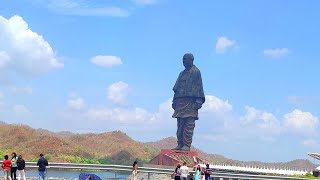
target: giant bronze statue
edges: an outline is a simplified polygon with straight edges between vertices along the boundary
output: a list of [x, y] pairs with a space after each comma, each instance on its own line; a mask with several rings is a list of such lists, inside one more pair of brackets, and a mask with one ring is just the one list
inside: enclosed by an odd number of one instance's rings
[[194, 56], [190, 53], [188, 53], [183, 56], [183, 64], [185, 68], [180, 74], [173, 88], [174, 94], [172, 105], [172, 107], [174, 110], [173, 118], [177, 118], [177, 131], [176, 133], [178, 146], [172, 150], [182, 150], [189, 151], [191, 146], [193, 134], [195, 126], [195, 120], [198, 120], [198, 111], [202, 106], [205, 101], [205, 97], [204, 95], [201, 74], [198, 68], [194, 64], [193, 66]]

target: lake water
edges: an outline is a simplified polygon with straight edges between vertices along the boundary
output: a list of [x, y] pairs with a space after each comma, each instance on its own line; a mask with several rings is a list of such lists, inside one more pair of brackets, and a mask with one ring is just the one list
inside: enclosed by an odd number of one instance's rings
[[[48, 170], [47, 173], [47, 177], [62, 178], [79, 178], [79, 174], [82, 173], [87, 173], [94, 174], [98, 175], [101, 179], [112, 179], [115, 177], [115, 173], [113, 172], [95, 171], [75, 171], [57, 170]], [[38, 171], [34, 169], [29, 169], [31, 170], [26, 170], [26, 177], [38, 177]], [[129, 175], [129, 173], [117, 172], [116, 176], [118, 180], [119, 179], [126, 179]]]

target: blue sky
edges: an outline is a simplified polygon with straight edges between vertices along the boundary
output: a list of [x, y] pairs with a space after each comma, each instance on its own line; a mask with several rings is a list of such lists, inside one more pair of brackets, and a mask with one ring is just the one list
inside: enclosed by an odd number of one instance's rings
[[176, 120], [171, 118], [173, 112], [171, 108], [172, 88], [180, 71], [183, 70], [182, 57], [184, 53], [191, 52], [195, 57], [194, 63], [201, 70], [207, 100], [200, 112], [200, 120], [197, 121], [193, 144], [206, 152], [221, 154], [237, 160], [285, 161], [308, 157], [307, 152], [320, 152], [319, 131], [319, 113], [318, 108], [320, 104], [319, 68], [320, 12], [316, 9], [320, 5], [318, 1], [299, 2], [286, 1], [197, 1], [141, 0], [98, 0], [94, 1], [82, 0], [24, 0], [18, 1], [0, 0], [0, 121], [26, 124], [36, 128], [45, 128], [53, 131], [92, 132], [102, 132], [120, 130], [139, 141], [152, 141], [175, 135], [176, 127]]

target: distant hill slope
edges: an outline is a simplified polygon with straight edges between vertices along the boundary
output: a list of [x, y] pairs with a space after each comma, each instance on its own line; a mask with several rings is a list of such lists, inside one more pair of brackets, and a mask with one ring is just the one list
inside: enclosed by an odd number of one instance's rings
[[[7, 154], [9, 155], [13, 152], [23, 155], [24, 158], [29, 161], [33, 161], [37, 160], [40, 153], [44, 153], [49, 160], [49, 161], [60, 162], [94, 163], [110, 163], [130, 165], [133, 161], [137, 159], [141, 162], [147, 162], [158, 154], [163, 149], [170, 149], [176, 146], [176, 137], [171, 137], [165, 138], [161, 140], [153, 142], [142, 143], [134, 140], [121, 131], [116, 131], [97, 134], [92, 133], [82, 134], [77, 134], [65, 131], [56, 133], [43, 129], [34, 129], [25, 125], [17, 125], [2, 123], [0, 123], [0, 135], [1, 139], [0, 146], [0, 156]], [[297, 160], [281, 163], [247, 162], [246, 162], [229, 159], [222, 155], [206, 153], [194, 147], [190, 148], [198, 153], [200, 157], [210, 162], [234, 164], [239, 164], [255, 166], [276, 167], [284, 167], [297, 168], [312, 169], [316, 166], [308, 160]]]
[[22, 154], [25, 159], [33, 161], [37, 159], [40, 153], [44, 153], [47, 157], [53, 161], [64, 162], [103, 163], [110, 163], [131, 164], [134, 160], [138, 159], [141, 161], [146, 162], [150, 160], [150, 158], [156, 155], [157, 151], [156, 149], [148, 147], [141, 143], [133, 140], [123, 132], [119, 131], [97, 134], [90, 133], [88, 134], [76, 134], [68, 132], [60, 132], [56, 133], [42, 129], [34, 129], [25, 125], [16, 125], [1, 123], [0, 126], [1, 131], [0, 132], [1, 141], [0, 146], [0, 155], [9, 154], [15, 152], [18, 154]]
[[[156, 149], [159, 149], [159, 151], [162, 149], [171, 149], [177, 146], [177, 139], [174, 137], [170, 137], [154, 142], [150, 142], [144, 143], [147, 145]], [[207, 160], [211, 162], [224, 162], [228, 160], [229, 160], [222, 155], [214, 154], [209, 154], [202, 151], [198, 149], [193, 146], [192, 145], [191, 150], [194, 151], [198, 152], [199, 157], [203, 159]]]

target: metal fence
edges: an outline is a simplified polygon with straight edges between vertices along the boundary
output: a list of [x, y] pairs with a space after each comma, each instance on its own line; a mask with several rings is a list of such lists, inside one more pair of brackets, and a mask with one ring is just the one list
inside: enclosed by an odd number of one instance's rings
[[[132, 166], [117, 165], [97, 164], [89, 164], [67, 163], [56, 163], [50, 162], [48, 168], [51, 169], [64, 169], [92, 170], [99, 170], [103, 171], [114, 172], [114, 179], [117, 179], [117, 173], [122, 172], [132, 172]], [[248, 173], [240, 172], [232, 172], [217, 170], [213, 170], [213, 174], [211, 176], [213, 180], [227, 179], [248, 180], [263, 180], [267, 179], [274, 180], [295, 180], [293, 179], [302, 180], [306, 180], [309, 178], [299, 178], [291, 177], [277, 176], [257, 175]], [[148, 180], [153, 180], [151, 179], [150, 179], [152, 174], [165, 174], [169, 175], [173, 174], [173, 169], [156, 168], [148, 167], [139, 167], [138, 172], [139, 172], [147, 173]], [[37, 168], [36, 162], [26, 162], [26, 167], [29, 168]], [[194, 174], [195, 173], [191, 171], [191, 173], [193, 173]]]

